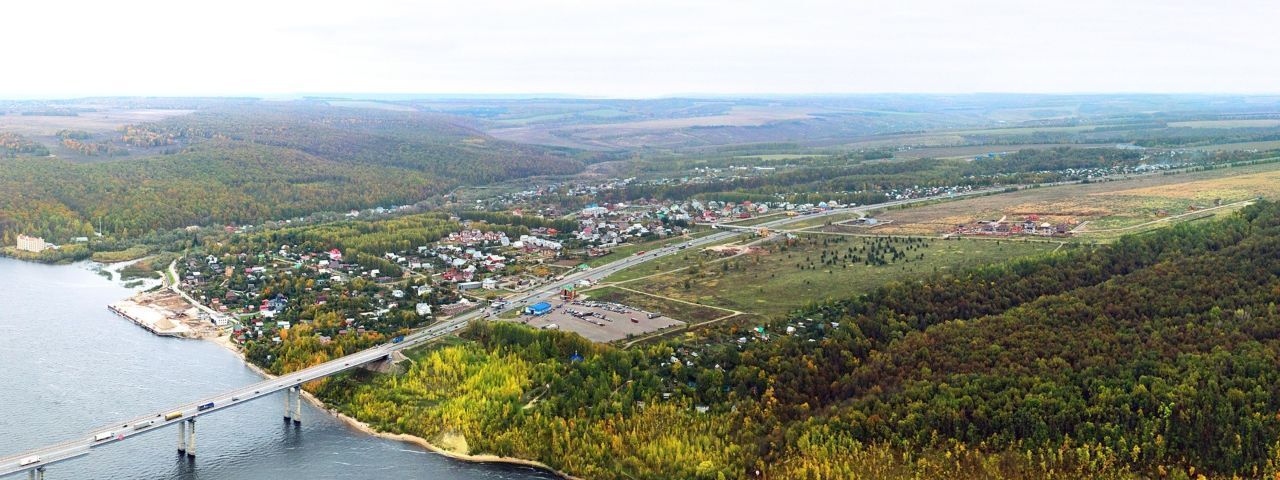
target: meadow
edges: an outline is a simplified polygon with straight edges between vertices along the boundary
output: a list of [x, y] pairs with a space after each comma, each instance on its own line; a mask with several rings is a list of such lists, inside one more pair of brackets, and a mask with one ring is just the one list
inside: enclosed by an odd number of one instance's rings
[[1090, 232], [1133, 227], [1149, 224], [1154, 227], [1173, 222], [1152, 222], [1213, 207], [1263, 197], [1275, 197], [1275, 192], [1280, 192], [1280, 165], [1274, 163], [1177, 174], [1155, 175], [1112, 181], [1026, 189], [1011, 193], [971, 198], [916, 207], [875, 212], [875, 217], [894, 222], [871, 230], [876, 234], [936, 235], [952, 232], [957, 225], [1006, 217], [1010, 220], [1019, 220], [1035, 214], [1041, 222], [1078, 224], [1088, 222], [1080, 231], [1082, 238], [1090, 238]]
[[[972, 239], [948, 240], [896, 237], [860, 237], [804, 234], [792, 239], [763, 244], [747, 253], [727, 258], [711, 250], [675, 256], [664, 264], [642, 265], [606, 280], [625, 281], [619, 285], [660, 297], [768, 316], [782, 315], [813, 302], [842, 298], [867, 291], [887, 282], [908, 280], [940, 272], [957, 270], [1050, 251], [1058, 248], [1058, 244], [1048, 242]], [[665, 266], [684, 269], [663, 274]]]

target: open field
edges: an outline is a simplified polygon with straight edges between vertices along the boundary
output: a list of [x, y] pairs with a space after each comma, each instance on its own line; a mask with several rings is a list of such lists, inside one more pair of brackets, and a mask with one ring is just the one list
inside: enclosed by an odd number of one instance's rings
[[[608, 123], [591, 123], [572, 125], [536, 125], [537, 121], [549, 121], [572, 116], [568, 114], [555, 114], [542, 118], [525, 118], [518, 121], [515, 126], [489, 129], [487, 133], [501, 139], [517, 142], [590, 148], [605, 146], [616, 146], [614, 142], [622, 141], [622, 145], [637, 146], [661, 137], [689, 138], [694, 136], [688, 129], [723, 127], [759, 127], [778, 122], [812, 119], [812, 114], [825, 110], [821, 108], [774, 108], [741, 105], [729, 107], [724, 113], [718, 114], [649, 119]], [[620, 116], [607, 111], [601, 118], [607, 119]]]
[[1046, 132], [1079, 132], [1086, 131], [1099, 127], [1096, 125], [1076, 125], [1074, 126], [1043, 126], [1013, 127], [982, 129], [973, 129], [947, 132], [958, 135], [1016, 135]]
[[769, 154], [747, 155], [742, 155], [734, 158], [739, 158], [753, 160], [792, 160], [812, 158], [824, 158], [832, 156], [828, 154], [811, 154], [795, 153], [793, 154]]
[[679, 253], [651, 260], [617, 272], [605, 278], [603, 283], [623, 282], [696, 264], [699, 259], [711, 254], [704, 252], [713, 251], [718, 247], [735, 244], [746, 241], [753, 235], [745, 234], [714, 243], [695, 249], [689, 249]]
[[82, 130], [94, 133], [112, 132], [124, 125], [146, 122], [152, 122], [175, 116], [190, 114], [192, 110], [138, 109], [119, 109], [91, 112], [83, 112], [76, 116], [0, 115], [0, 132], [10, 132], [30, 136], [53, 136], [61, 129]]
[[1280, 149], [1280, 141], [1259, 141], [1255, 142], [1244, 142], [1219, 144], [1203, 146], [1194, 148], [1195, 150], [1210, 151], [1254, 150], [1260, 151], [1269, 150]]
[[1012, 193], [979, 197], [878, 213], [877, 217], [894, 223], [870, 230], [875, 233], [933, 235], [950, 232], [956, 225], [1006, 217], [1010, 220], [1019, 220], [1029, 215], [1037, 215], [1042, 222], [1077, 224], [1088, 222], [1079, 233], [1087, 239], [1091, 230], [1107, 230], [1145, 224], [1159, 219], [1213, 206], [1218, 203], [1227, 204], [1259, 197], [1275, 197], [1280, 190], [1280, 164], [1258, 165], [1172, 175], [1156, 175], [1118, 181], [1028, 189]]
[[1234, 120], [1205, 120], [1195, 121], [1173, 122], [1168, 123], [1168, 127], [1203, 128], [1263, 128], [1280, 126], [1280, 119], [1238, 119]]
[[637, 253], [641, 251], [646, 251], [661, 247], [666, 245], [690, 240], [713, 233], [712, 230], [692, 232], [687, 236], [683, 236], [671, 237], [650, 242], [640, 243], [626, 244], [613, 248], [609, 254], [598, 257], [592, 258], [586, 261], [589, 266], [594, 267], [607, 264]]
[[697, 127], [728, 126], [760, 126], [771, 122], [811, 118], [812, 109], [794, 108], [765, 108], [749, 106], [734, 106], [726, 114], [677, 118], [659, 119], [586, 126], [579, 129], [592, 132], [589, 136], [607, 136], [629, 131], [644, 130], [661, 130]]
[[337, 100], [326, 102], [332, 106], [354, 108], [367, 108], [392, 111], [416, 111], [413, 107], [391, 103], [377, 101], [355, 100]]
[[[982, 145], [950, 146], [939, 146], [908, 149], [894, 152], [894, 159], [943, 158], [967, 158], [991, 153], [1014, 152], [1024, 149], [1046, 149], [1064, 146], [1064, 144], [1054, 144], [1038, 143], [1036, 144]], [[1072, 144], [1071, 147], [1078, 148], [1113, 147], [1113, 144], [1093, 144]]]
[[823, 217], [818, 217], [802, 219], [785, 226], [783, 230], [797, 230], [827, 225], [857, 219], [862, 217], [861, 212], [851, 211], [851, 212], [835, 214]]
[[[847, 297], [894, 280], [904, 280], [951, 269], [961, 269], [1049, 251], [1058, 246], [1052, 243], [1034, 242], [974, 240], [935, 240], [803, 235], [798, 238], [764, 245], [746, 254], [725, 260], [713, 252], [700, 252], [681, 259], [689, 268], [680, 271], [655, 275], [622, 284], [627, 288], [670, 299], [765, 315], [781, 315], [811, 302]], [[871, 258], [878, 258], [886, 264], [873, 266], [866, 262]], [[894, 261], [892, 251], [900, 252], [901, 257]]]

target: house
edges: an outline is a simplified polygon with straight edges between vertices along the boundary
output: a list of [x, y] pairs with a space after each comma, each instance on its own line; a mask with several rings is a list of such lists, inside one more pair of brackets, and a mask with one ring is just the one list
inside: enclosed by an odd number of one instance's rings
[[432, 314], [432, 309], [430, 303], [417, 303], [415, 306], [416, 313], [420, 316], [426, 316]]
[[482, 288], [488, 290], [493, 290], [497, 289], [498, 283], [496, 279], [490, 278], [485, 278], [481, 283]]

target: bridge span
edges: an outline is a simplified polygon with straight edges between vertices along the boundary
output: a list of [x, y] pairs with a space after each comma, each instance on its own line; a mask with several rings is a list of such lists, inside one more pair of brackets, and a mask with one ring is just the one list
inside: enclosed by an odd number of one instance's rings
[[0, 458], [0, 477], [27, 472], [30, 479], [42, 479], [48, 465], [90, 454], [93, 450], [174, 425], [179, 426], [178, 451], [189, 456], [196, 456], [196, 419], [223, 409], [235, 407], [283, 390], [287, 391], [284, 409], [284, 420], [301, 424], [301, 384], [386, 359], [395, 352], [451, 333], [463, 327], [476, 314], [472, 314], [423, 329], [406, 336], [400, 342], [384, 344], [301, 370], [252, 384], [182, 405], [175, 406], [138, 417], [122, 420], [91, 430], [80, 438]]

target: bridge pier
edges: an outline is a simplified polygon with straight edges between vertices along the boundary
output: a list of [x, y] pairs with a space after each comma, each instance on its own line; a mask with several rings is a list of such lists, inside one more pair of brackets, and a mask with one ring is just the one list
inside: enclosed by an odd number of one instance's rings
[[44, 480], [45, 467], [41, 466], [36, 468], [29, 471], [29, 480]]
[[177, 450], [180, 455], [186, 453], [187, 449], [187, 443], [186, 422], [179, 422], [178, 433], [178, 445]]
[[196, 448], [196, 420], [192, 418], [185, 421], [189, 424], [187, 443], [186, 446], [186, 455], [189, 457], [195, 457]]
[[285, 422], [289, 422], [291, 419], [293, 413], [291, 403], [292, 392], [292, 388], [284, 390], [284, 413], [283, 417]]
[[300, 386], [297, 386], [292, 389], [294, 396], [294, 412], [292, 418], [294, 425], [301, 425], [301, 414], [302, 404], [301, 393], [302, 391]]

